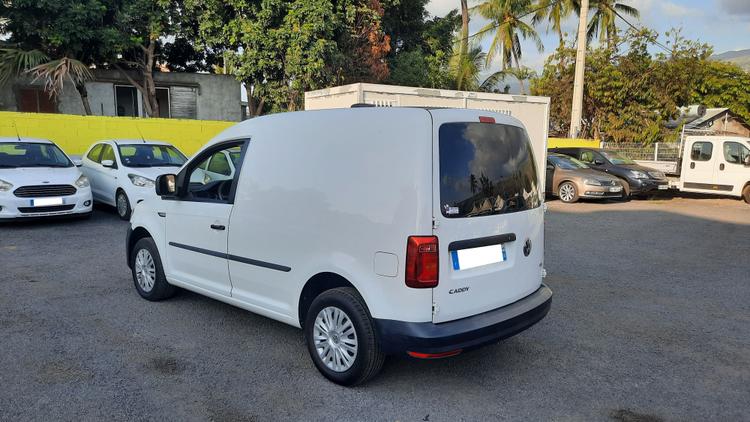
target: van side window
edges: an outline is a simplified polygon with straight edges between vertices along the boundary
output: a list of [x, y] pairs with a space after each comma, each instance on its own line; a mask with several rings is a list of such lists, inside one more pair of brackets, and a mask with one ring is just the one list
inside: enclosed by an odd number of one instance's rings
[[691, 154], [691, 159], [695, 161], [709, 161], [712, 156], [712, 148], [713, 144], [710, 142], [696, 142], [692, 145]]
[[745, 164], [746, 157], [750, 155], [750, 150], [743, 145], [739, 143], [735, 142], [725, 142], [723, 145], [723, 149], [724, 157], [727, 163], [738, 164]]
[[95, 162], [99, 163], [100, 161], [101, 149], [102, 151], [103, 144], [97, 144], [97, 145], [93, 147], [89, 153], [87, 154], [87, 158], [92, 161]]
[[232, 203], [234, 190], [239, 176], [240, 160], [244, 140], [227, 144], [218, 150], [208, 151], [205, 156], [197, 157], [198, 164], [189, 169], [185, 179], [189, 181], [186, 200], [206, 202]]

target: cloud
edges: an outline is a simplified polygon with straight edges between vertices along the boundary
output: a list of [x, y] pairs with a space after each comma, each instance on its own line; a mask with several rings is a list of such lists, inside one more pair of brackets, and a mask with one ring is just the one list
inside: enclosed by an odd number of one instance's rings
[[458, 0], [431, 0], [426, 6], [427, 11], [434, 16], [443, 16], [452, 10], [456, 9], [460, 9], [460, 4]]
[[660, 4], [661, 10], [664, 14], [670, 17], [676, 18], [680, 18], [693, 15], [698, 15], [701, 13], [696, 9], [690, 8], [667, 1]]
[[746, 0], [719, 0], [720, 5], [725, 11], [733, 14], [746, 15], [750, 15], [750, 1]]

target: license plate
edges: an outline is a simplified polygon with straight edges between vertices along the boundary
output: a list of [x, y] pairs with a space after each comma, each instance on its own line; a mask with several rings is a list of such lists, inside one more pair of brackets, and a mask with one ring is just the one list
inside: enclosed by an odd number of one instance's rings
[[474, 248], [450, 251], [454, 270], [463, 270], [506, 261], [507, 257], [505, 249], [502, 244]]
[[63, 205], [63, 198], [38, 198], [40, 199], [35, 199], [31, 200], [31, 206], [35, 207], [42, 206], [46, 206]]
[[619, 192], [623, 189], [622, 188], [621, 186], [615, 186], [617, 187], [613, 187], [609, 188], [609, 192]]
[[669, 186], [667, 185], [659, 185], [658, 188], [658, 190], [667, 190]]

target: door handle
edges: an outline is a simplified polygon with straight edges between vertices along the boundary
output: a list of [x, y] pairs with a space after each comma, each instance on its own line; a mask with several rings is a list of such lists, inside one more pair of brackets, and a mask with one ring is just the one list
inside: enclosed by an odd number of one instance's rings
[[695, 163], [693, 162], [690, 163], [690, 168], [693, 169], [695, 168]]
[[721, 163], [719, 167], [719, 168], [722, 172], [725, 168], [725, 167], [724, 163]]
[[225, 230], [226, 227], [224, 225], [216, 224], [211, 224], [210, 227], [211, 229], [218, 230]]

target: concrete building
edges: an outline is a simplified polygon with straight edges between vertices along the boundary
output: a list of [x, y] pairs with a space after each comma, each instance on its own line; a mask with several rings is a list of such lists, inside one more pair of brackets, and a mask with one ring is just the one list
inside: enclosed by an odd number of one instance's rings
[[[157, 99], [159, 103], [159, 117], [208, 120], [240, 121], [242, 116], [239, 82], [229, 75], [169, 72], [155, 72], [154, 77], [157, 88]], [[39, 80], [35, 82], [29, 77], [22, 77], [0, 88], [0, 111], [39, 112], [84, 115], [84, 109], [79, 93], [72, 84], [66, 84], [62, 93], [55, 99], [50, 99]], [[89, 102], [92, 114], [104, 116], [119, 116], [146, 117], [143, 105], [143, 99], [139, 92], [120, 71], [94, 69], [94, 80], [86, 82]], [[139, 76], [134, 73], [130, 76], [138, 82]]]
[[690, 128], [703, 129], [734, 134], [745, 137], [750, 137], [750, 124], [727, 108], [705, 108], [705, 114], [689, 123]]

